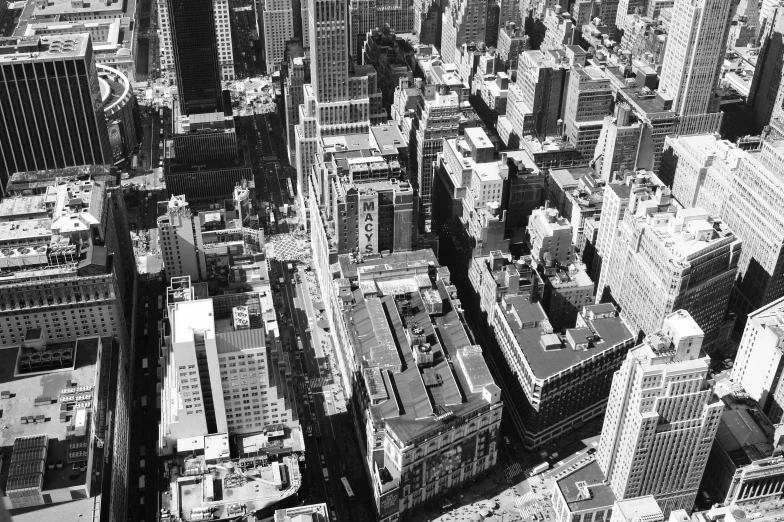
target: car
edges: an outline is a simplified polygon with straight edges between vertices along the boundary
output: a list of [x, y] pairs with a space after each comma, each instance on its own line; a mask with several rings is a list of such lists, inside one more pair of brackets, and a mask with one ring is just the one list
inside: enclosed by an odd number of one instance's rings
[[589, 455], [592, 455], [596, 453], [596, 448], [590, 448], [587, 450], [587, 454]]

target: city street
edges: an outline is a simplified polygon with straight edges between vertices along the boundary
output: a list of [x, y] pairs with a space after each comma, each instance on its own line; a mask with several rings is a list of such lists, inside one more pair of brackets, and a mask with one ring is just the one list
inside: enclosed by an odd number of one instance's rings
[[[318, 294], [318, 289], [308, 287], [316, 281], [309, 277], [302, 264], [292, 263], [294, 271], [289, 273], [287, 258], [271, 264], [271, 281], [278, 281], [282, 277], [284, 282], [276, 293], [276, 301], [279, 305], [279, 323], [283, 345], [293, 356], [299, 385], [303, 393], [299, 395], [302, 425], [306, 435], [306, 469], [303, 473], [307, 480], [310, 497], [306, 503], [325, 502], [336, 515], [335, 520], [363, 522], [372, 520], [371, 504], [372, 498], [362, 464], [362, 459], [340, 386], [332, 372], [337, 370], [329, 334], [318, 327], [311, 293]], [[270, 203], [275, 218], [274, 233], [287, 234], [292, 228], [282, 210], [284, 205], [294, 203], [289, 197], [286, 182], [288, 173], [287, 160], [281, 141], [277, 137], [282, 132], [274, 115], [254, 115], [255, 130], [248, 133], [249, 139], [255, 139], [257, 143], [251, 143], [251, 155], [256, 174], [256, 185], [261, 199]], [[354, 499], [349, 499], [341, 482], [341, 477], [346, 477], [355, 495]], [[298, 352], [298, 338], [302, 345], [302, 351]], [[328, 478], [323, 473], [326, 467]]]
[[[157, 455], [158, 423], [160, 416], [157, 399], [158, 367], [158, 323], [162, 316], [162, 311], [159, 307], [159, 301], [165, 292], [165, 286], [159, 277], [149, 278], [144, 274], [139, 274], [138, 306], [139, 315], [144, 317], [138, 323], [135, 368], [135, 376], [131, 425], [144, 428], [131, 430], [130, 454], [131, 470], [129, 496], [129, 520], [157, 520], [158, 502], [161, 472]], [[137, 210], [138, 230], [156, 231], [156, 205], [158, 193], [153, 191], [149, 197], [145, 195], [140, 197]], [[143, 475], [144, 490], [140, 480]]]

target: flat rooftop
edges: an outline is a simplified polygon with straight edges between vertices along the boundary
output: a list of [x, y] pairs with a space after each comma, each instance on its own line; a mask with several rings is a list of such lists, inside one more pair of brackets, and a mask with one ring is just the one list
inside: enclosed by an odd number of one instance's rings
[[[719, 221], [714, 221], [703, 208], [692, 208], [690, 209], [680, 209], [675, 213], [662, 213], [647, 221], [643, 218], [638, 218], [639, 226], [647, 229], [656, 239], [661, 249], [670, 252], [672, 257], [686, 262], [714, 249], [718, 243], [731, 243], [738, 240], [734, 233], [725, 225]], [[651, 206], [656, 203], [651, 201]]]
[[[440, 278], [436, 284], [441, 300], [441, 312], [430, 316], [419, 292], [412, 292], [410, 299], [397, 300], [391, 295], [366, 300], [362, 298], [350, 312], [352, 342], [363, 360], [363, 375], [375, 402], [370, 408], [374, 421], [392, 431], [404, 444], [439, 427], [445, 418], [463, 415], [487, 405], [482, 393], [488, 386], [497, 388], [477, 347], [473, 350], [466, 330], [457, 313], [451, 306], [448, 290]], [[430, 362], [420, 368], [414, 353], [430, 356]], [[412, 332], [410, 339], [420, 339], [414, 346], [408, 343], [407, 330]], [[425, 353], [418, 350], [418, 343], [426, 343]], [[403, 314], [409, 314], [403, 323]]]
[[87, 47], [90, 37], [89, 33], [74, 34], [20, 37], [0, 38], [0, 62], [28, 63], [60, 59], [64, 56], [84, 56], [87, 51]]
[[[85, 459], [74, 460], [69, 457], [70, 445], [88, 441], [88, 436], [68, 438], [77, 404], [90, 409], [90, 416], [94, 413], [95, 395], [99, 369], [98, 360], [100, 341], [98, 336], [65, 343], [49, 343], [43, 351], [52, 354], [65, 348], [72, 350], [72, 366], [52, 371], [42, 370], [33, 374], [15, 374], [23, 363], [19, 362], [22, 352], [19, 346], [0, 349], [0, 392], [8, 392], [9, 398], [0, 399], [4, 428], [0, 433], [0, 450], [9, 463], [15, 438], [46, 434], [49, 440], [46, 463], [64, 462], [64, 467], [49, 469], [44, 472], [43, 491], [85, 484], [86, 473], [72, 468], [71, 463]], [[5, 473], [0, 475], [0, 489], [4, 490], [8, 475], [8, 468], [4, 467]], [[61, 406], [69, 408], [67, 415], [68, 421], [61, 421]], [[29, 419], [26, 423], [22, 421], [23, 416]], [[32, 418], [38, 417], [40, 422], [35, 422]], [[72, 392], [77, 387], [83, 391]]]
[[540, 343], [543, 334], [538, 326], [547, 318], [539, 303], [532, 304], [527, 298], [517, 295], [508, 295], [504, 298], [511, 306], [511, 310], [507, 311], [501, 306], [501, 313], [510, 326], [523, 353], [535, 376], [540, 379], [546, 379], [557, 374], [618, 344], [634, 340], [634, 336], [618, 317], [596, 319], [590, 322], [601, 339], [583, 350], [574, 350], [566, 342], [561, 349], [545, 350]]
[[617, 501], [617, 508], [623, 515], [623, 519], [629, 521], [639, 520], [646, 522], [654, 522], [663, 520], [664, 518], [662, 511], [655, 499], [652, 495]]
[[348, 134], [336, 136], [328, 136], [321, 138], [325, 149], [333, 148], [333, 152], [342, 152], [365, 149], [370, 149], [370, 137], [368, 133], [361, 133], [357, 134]]
[[207, 339], [214, 338], [215, 332], [213, 304], [211, 299], [204, 299], [179, 302], [175, 304], [171, 315], [173, 320], [172, 343], [175, 344], [187, 342], [192, 342], [194, 338], [194, 330], [202, 330]]
[[276, 510], [274, 516], [275, 522], [326, 522], [329, 518], [327, 506], [325, 503], [317, 504], [293, 507]]
[[263, 509], [297, 493], [300, 484], [299, 463], [295, 457], [283, 457], [276, 461], [264, 465], [260, 459], [241, 459], [215, 466], [207, 463], [203, 455], [192, 458], [178, 459], [183, 476], [174, 477], [170, 483], [172, 494], [172, 505], [166, 506], [185, 521], [200, 520], [194, 516], [199, 509], [211, 508], [214, 519], [224, 519]]
[[401, 133], [397, 125], [378, 125], [370, 127], [370, 132], [381, 151], [382, 154], [390, 154], [397, 153], [399, 149], [407, 145], [407, 141]]
[[432, 250], [428, 249], [424, 249], [410, 252], [395, 252], [390, 255], [371, 257], [373, 258], [362, 258], [361, 263], [357, 263], [355, 258], [348, 254], [338, 256], [338, 262], [340, 266], [341, 277], [349, 279], [356, 279], [361, 271], [366, 277], [375, 272], [386, 272], [396, 270], [405, 270], [406, 268], [421, 267], [426, 267], [431, 263], [438, 267], [438, 262]]
[[[52, 220], [48, 218], [38, 218], [16, 221], [8, 221], [0, 222], [0, 243], [14, 243], [23, 240], [30, 242], [40, 243], [40, 245], [47, 245], [53, 234], [51, 230]], [[34, 246], [29, 243], [27, 246], [31, 248]]]
[[[71, 0], [48, 0], [45, 6], [36, 5], [34, 13], [35, 17], [44, 17], [58, 15], [79, 14], [98, 13], [105, 14], [110, 13], [120, 17], [123, 12], [123, 1], [106, 1], [96, 0], [83, 2], [78, 8], [73, 6]], [[35, 4], [35, 0], [30, 0], [30, 3]]]
[[604, 507], [612, 507], [616, 500], [610, 486], [604, 483], [605, 478], [596, 460], [591, 460], [588, 464], [576, 470], [567, 476], [555, 482], [563, 495], [571, 512], [590, 510], [597, 510]]
[[6, 197], [0, 201], [0, 221], [11, 220], [17, 220], [24, 216], [40, 214], [44, 216], [47, 214], [45, 203], [45, 197], [41, 195], [27, 197]]

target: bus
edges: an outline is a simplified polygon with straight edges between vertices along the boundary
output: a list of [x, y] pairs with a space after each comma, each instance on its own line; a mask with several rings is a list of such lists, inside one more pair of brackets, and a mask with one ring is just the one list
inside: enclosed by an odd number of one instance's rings
[[341, 481], [343, 485], [344, 489], [349, 500], [353, 499], [354, 498], [354, 494], [352, 489], [346, 477], [341, 477]]
[[287, 178], [287, 187], [288, 195], [289, 199], [294, 199], [294, 193], [291, 178]]

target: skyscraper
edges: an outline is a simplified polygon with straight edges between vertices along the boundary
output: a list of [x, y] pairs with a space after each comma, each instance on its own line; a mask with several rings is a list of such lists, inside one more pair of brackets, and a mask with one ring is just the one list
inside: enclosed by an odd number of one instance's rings
[[222, 110], [220, 74], [213, 0], [168, 0], [168, 7], [172, 38], [172, 45], [177, 78], [179, 101], [182, 113], [187, 115], [199, 113], [214, 112]]
[[739, 275], [731, 305], [741, 318], [758, 308], [784, 295], [784, 230], [781, 225], [784, 219], [784, 182], [780, 174], [784, 158], [784, 140], [773, 134], [764, 140], [760, 149], [745, 151], [712, 135], [700, 135], [667, 139], [668, 158], [662, 162], [662, 176], [672, 184], [673, 195], [686, 205], [699, 205], [712, 215], [719, 215], [745, 244], [738, 265]]
[[262, 306], [257, 293], [243, 293], [199, 299], [188, 276], [172, 278], [167, 297], [168, 316], [172, 334], [167, 335], [161, 365], [163, 373], [159, 453], [170, 455], [178, 439], [217, 433], [242, 434], [261, 432], [264, 426], [281, 424], [290, 427], [299, 426], [294, 400], [294, 388], [274, 362], [282, 355], [282, 348], [273, 331], [266, 330], [261, 316]]
[[707, 380], [710, 358], [700, 356], [704, 335], [694, 319], [684, 310], [678, 310], [665, 317], [661, 330], [651, 333], [644, 342], [630, 351], [613, 381], [596, 458], [617, 499], [624, 500], [653, 494], [666, 517], [672, 510], [692, 508], [724, 406], [715, 396]]
[[5, 185], [10, 175], [16, 172], [61, 168], [88, 164], [92, 165], [112, 163], [112, 156], [98, 76], [96, 70], [90, 34], [85, 33], [51, 36], [45, 41], [38, 36], [0, 39], [0, 172], [1, 193], [5, 194]]
[[219, 71], [219, 80], [234, 80], [235, 76], [234, 67], [234, 59], [231, 30], [228, 0], [213, 0], [214, 17]]
[[730, 378], [734, 382], [741, 385], [746, 392], [756, 401], [772, 422], [779, 424], [784, 416], [784, 382], [781, 378], [784, 360], [782, 348], [784, 344], [784, 297], [749, 313]]
[[[618, 229], [609, 258], [602, 270], [597, 299], [611, 299], [620, 306], [622, 315], [635, 333], [649, 334], [660, 328], [665, 317], [675, 310], [683, 309], [688, 311], [704, 332], [707, 352], [713, 347], [725, 314], [741, 254], [741, 242], [726, 224], [712, 218], [701, 208], [685, 209], [669, 206], [669, 194], [660, 187], [653, 198], [644, 201], [638, 198], [641, 194], [633, 192], [624, 218]], [[609, 287], [609, 295], [600, 295], [607, 291]]]
[[441, 55], [446, 63], [456, 63], [457, 50], [464, 44], [475, 42], [484, 42], [486, 38], [487, 6], [489, 0], [459, 0], [450, 2], [443, 15], [442, 28]]
[[377, 93], [376, 76], [373, 66], [354, 66], [350, 59], [349, 38], [350, 31], [348, 3], [340, 0], [309, 0], [307, 9], [310, 50], [311, 83], [303, 88], [304, 103], [299, 107], [299, 125], [295, 126], [297, 181], [297, 193], [301, 200], [301, 208], [307, 209], [308, 185], [307, 181], [322, 136], [368, 132], [371, 121], [381, 123], [387, 116], [381, 105], [381, 93]]
[[284, 55], [285, 43], [294, 36], [294, 12], [292, 0], [265, 0], [261, 6], [264, 29], [264, 43], [267, 74], [280, 70]]
[[[717, 130], [721, 117], [717, 107], [711, 107], [711, 100], [718, 82], [733, 14], [734, 0], [677, 0], [673, 8], [673, 16], [662, 68], [659, 90], [666, 93], [673, 98], [673, 108], [681, 117], [682, 134]], [[705, 117], [706, 113], [711, 113], [711, 117]]]

